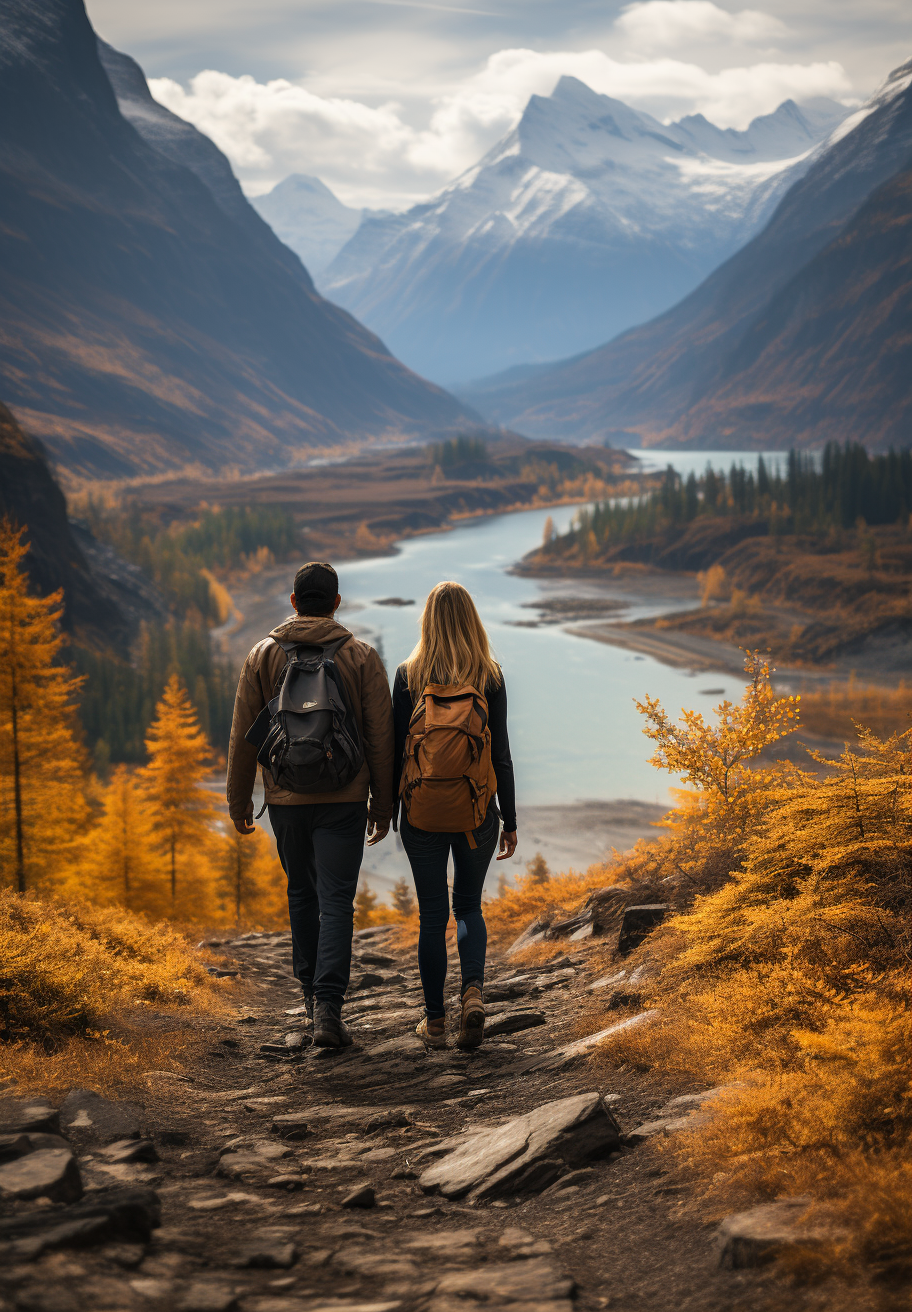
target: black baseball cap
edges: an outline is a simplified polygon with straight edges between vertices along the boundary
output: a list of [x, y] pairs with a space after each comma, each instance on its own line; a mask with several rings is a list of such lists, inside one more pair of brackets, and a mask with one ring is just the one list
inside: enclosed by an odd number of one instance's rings
[[308, 562], [299, 568], [295, 576], [293, 588], [296, 608], [299, 614], [325, 615], [331, 613], [338, 591], [338, 577], [334, 568], [326, 562]]

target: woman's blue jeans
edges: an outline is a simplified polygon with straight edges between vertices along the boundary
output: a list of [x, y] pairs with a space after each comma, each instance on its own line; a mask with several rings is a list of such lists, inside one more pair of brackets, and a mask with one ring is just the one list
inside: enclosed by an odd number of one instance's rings
[[401, 839], [411, 866], [419, 907], [420, 924], [418, 950], [418, 963], [428, 1018], [435, 1019], [445, 1016], [444, 990], [447, 968], [446, 931], [450, 915], [447, 867], [449, 852], [453, 852], [454, 872], [452, 910], [457, 926], [457, 944], [460, 960], [463, 992], [470, 983], [483, 984], [487, 936], [480, 903], [486, 874], [498, 842], [500, 817], [492, 804], [483, 823], [473, 834], [477, 846], [473, 849], [464, 833], [433, 833], [411, 827], [403, 811], [400, 827]]

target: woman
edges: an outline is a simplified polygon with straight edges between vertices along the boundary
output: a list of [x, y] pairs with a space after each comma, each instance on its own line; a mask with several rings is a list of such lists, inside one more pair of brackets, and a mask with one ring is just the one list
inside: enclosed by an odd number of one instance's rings
[[[446, 1046], [444, 987], [447, 968], [446, 931], [450, 913], [446, 866], [451, 851], [454, 865], [453, 904], [462, 979], [459, 1048], [476, 1047], [482, 1042], [485, 1016], [483, 999], [486, 929], [481, 907], [482, 890], [503, 819], [498, 860], [510, 859], [517, 846], [514, 777], [507, 730], [507, 700], [502, 670], [492, 658], [487, 635], [470, 594], [458, 582], [440, 582], [430, 593], [421, 616], [419, 643], [397, 671], [393, 691], [396, 767], [402, 805], [400, 835], [412, 870], [419, 906], [418, 962], [427, 1013], [416, 1031], [430, 1047]], [[458, 752], [466, 753], [464, 765], [453, 762]], [[495, 788], [500, 810], [493, 803]], [[449, 758], [448, 769], [439, 764]]]

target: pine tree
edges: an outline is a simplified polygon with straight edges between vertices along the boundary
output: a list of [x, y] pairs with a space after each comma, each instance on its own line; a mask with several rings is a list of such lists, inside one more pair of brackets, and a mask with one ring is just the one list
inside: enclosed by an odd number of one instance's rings
[[364, 928], [373, 923], [373, 915], [377, 907], [378, 897], [376, 893], [372, 892], [366, 884], [360, 883], [354, 902], [354, 926], [359, 929]]
[[394, 908], [403, 919], [408, 918], [413, 912], [415, 908], [415, 900], [407, 880], [403, 876], [394, 884], [392, 892], [392, 903]]
[[[209, 796], [202, 786], [211, 750], [186, 690], [177, 675], [172, 675], [157, 706], [146, 740], [149, 763], [141, 772], [151, 817], [166, 855], [170, 884], [171, 914], [179, 910], [184, 914], [199, 914], [205, 907], [212, 883], [208, 860], [212, 837], [208, 826], [215, 813]], [[186, 881], [178, 898], [178, 870], [192, 857], [194, 864], [192, 879]]]
[[536, 852], [533, 858], [526, 863], [526, 882], [533, 885], [541, 885], [549, 882], [551, 875], [550, 869], [544, 857], [540, 852]]
[[158, 917], [166, 914], [167, 904], [163, 884], [163, 861], [150, 813], [135, 776], [121, 764], [113, 772], [110, 784], [103, 792], [103, 812], [100, 822], [87, 836], [78, 878], [79, 889], [96, 902], [115, 903]]
[[29, 547], [21, 541], [24, 530], [5, 520], [0, 523], [0, 862], [6, 883], [19, 892], [53, 880], [72, 855], [80, 832], [88, 821], [89, 812], [84, 793], [84, 759], [78, 738], [74, 704], [81, 681], [59, 659], [64, 640], [59, 628], [63, 596], [59, 591], [43, 598], [31, 595], [24, 563]]
[[287, 922], [286, 879], [273, 845], [262, 830], [258, 829], [250, 836], [231, 831], [219, 845], [218, 859], [220, 896], [224, 918], [236, 925], [273, 926]]

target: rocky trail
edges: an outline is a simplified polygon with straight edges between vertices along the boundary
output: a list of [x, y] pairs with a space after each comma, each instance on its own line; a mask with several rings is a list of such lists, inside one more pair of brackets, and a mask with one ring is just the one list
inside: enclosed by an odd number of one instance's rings
[[600, 1312], [685, 1312], [836, 1306], [808, 1290], [794, 1291], [764, 1261], [786, 1237], [796, 1206], [775, 1204], [720, 1225], [704, 1216], [673, 1156], [661, 1150], [663, 1135], [699, 1112], [713, 1091], [665, 1089], [649, 1074], [587, 1062], [598, 1012], [617, 1026], [643, 1023], [631, 979], [592, 938], [545, 965], [516, 967], [507, 957], [490, 963], [487, 1039], [476, 1052], [428, 1051], [413, 1033], [423, 1009], [413, 954], [394, 951], [391, 930], [379, 927], [358, 933], [347, 1014], [356, 1043], [337, 1053], [310, 1047], [299, 989], [290, 977], [289, 935], [248, 935], [222, 947], [242, 974], [236, 1018], [213, 1029], [209, 1051], [183, 1076], [147, 1071], [145, 1092], [126, 1104], [75, 1089], [62, 1104], [7, 1096], [0, 1109], [0, 1312], [156, 1312], [472, 1312]]

